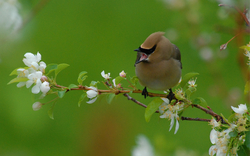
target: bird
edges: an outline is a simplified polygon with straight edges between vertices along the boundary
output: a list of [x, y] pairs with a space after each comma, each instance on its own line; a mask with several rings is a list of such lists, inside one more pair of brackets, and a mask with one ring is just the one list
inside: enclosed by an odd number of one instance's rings
[[177, 85], [181, 77], [181, 71], [182, 67], [181, 58], [181, 54], [179, 48], [174, 44], [173, 44], [164, 36], [165, 32], [155, 32], [148, 36], [144, 42], [140, 45], [141, 46], [133, 51], [137, 51], [137, 57], [134, 65], [135, 67], [135, 72], [140, 84], [145, 87], [142, 92], [142, 94], [145, 98], [149, 95], [147, 89], [163, 91], [170, 90], [170, 92], [167, 97], [168, 97], [170, 101], [173, 99], [174, 95], [171, 88]]

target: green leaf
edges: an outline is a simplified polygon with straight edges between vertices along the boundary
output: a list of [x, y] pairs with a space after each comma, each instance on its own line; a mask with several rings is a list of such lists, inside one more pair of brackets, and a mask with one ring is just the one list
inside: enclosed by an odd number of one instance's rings
[[230, 137], [235, 137], [239, 134], [235, 131], [231, 131], [229, 134]]
[[57, 76], [59, 72], [60, 72], [64, 69], [70, 65], [63, 63], [61, 64], [59, 64], [55, 70], [55, 76]]
[[245, 143], [246, 147], [250, 150], [250, 131], [247, 131], [246, 134]]
[[134, 85], [136, 85], [139, 80], [137, 76], [133, 76], [131, 79], [131, 83]]
[[78, 103], [78, 107], [80, 107], [81, 103], [87, 96], [86, 92], [84, 92], [80, 97]]
[[125, 78], [120, 76], [117, 76], [115, 79], [115, 83], [116, 85], [120, 83], [122, 80], [125, 80]]
[[183, 89], [185, 86], [191, 78], [195, 77], [195, 76], [199, 75], [199, 73], [193, 72], [189, 73], [187, 73], [182, 79], [182, 80], [180, 84], [180, 85]]
[[250, 51], [250, 47], [248, 46], [241, 46], [240, 48], [245, 50]]
[[113, 93], [108, 94], [106, 97], [107, 97], [106, 100], [107, 98], [107, 103], [110, 104], [111, 104], [112, 101], [115, 96], [115, 94]]
[[77, 80], [80, 85], [82, 85], [82, 83], [87, 77], [86, 73], [87, 75], [87, 72], [85, 71], [81, 71], [83, 72], [80, 72]]
[[70, 84], [68, 87], [69, 91], [71, 88], [78, 88], [78, 86], [74, 84]]
[[45, 68], [45, 72], [47, 76], [48, 75], [52, 72], [56, 70], [58, 66], [57, 64], [51, 64], [47, 65], [47, 67]]
[[236, 121], [235, 114], [235, 113], [231, 114], [228, 118], [228, 120], [231, 124], [235, 119]]
[[248, 80], [245, 85], [244, 93], [245, 95], [248, 94], [250, 87], [250, 82]]
[[24, 77], [17, 77], [13, 79], [9, 82], [8, 81], [8, 85], [13, 83], [20, 82], [24, 82], [30, 80], [28, 78]]
[[187, 95], [187, 99], [190, 99], [191, 95], [196, 91], [196, 88], [192, 87], [188, 87], [190, 88], [186, 89], [185, 94]]
[[96, 87], [97, 89], [97, 83], [98, 85], [99, 81], [91, 81], [90, 86]]
[[[247, 118], [250, 122], [250, 115], [246, 114], [247, 116]], [[249, 110], [248, 111], [249, 113]]]
[[201, 97], [198, 97], [193, 100], [193, 104], [197, 104], [203, 107], [207, 108], [207, 102], [205, 101], [206, 100]]
[[149, 122], [151, 117], [159, 108], [159, 107], [163, 102], [164, 101], [160, 98], [155, 98], [154, 100], [149, 103], [145, 111], [145, 119], [148, 123]]
[[51, 119], [54, 119], [53, 114], [53, 112], [56, 102], [54, 102], [51, 107], [48, 111], [48, 114]]
[[15, 75], [19, 75], [18, 74], [17, 70], [20, 69], [25, 69], [26, 70], [30, 68], [28, 67], [24, 67], [22, 68], [17, 68], [11, 72], [9, 76]]
[[61, 90], [63, 91], [58, 91], [58, 94], [59, 98], [63, 98], [64, 94], [65, 96], [66, 90]]
[[249, 148], [248, 150], [246, 146], [242, 145], [243, 146], [239, 146], [238, 150], [239, 149], [237, 152], [238, 156], [249, 156], [250, 155]]

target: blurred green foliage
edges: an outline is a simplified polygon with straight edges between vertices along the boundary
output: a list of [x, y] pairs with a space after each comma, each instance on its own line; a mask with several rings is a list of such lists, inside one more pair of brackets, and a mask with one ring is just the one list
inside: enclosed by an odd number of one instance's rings
[[[81, 71], [88, 71], [88, 76], [84, 83], [88, 84], [93, 80], [98, 81], [102, 80], [101, 71], [110, 72], [113, 79], [123, 70], [131, 77], [135, 75], [134, 66], [136, 54], [133, 50], [139, 47], [149, 34], [158, 31], [166, 31], [166, 36], [179, 47], [182, 55], [183, 75], [189, 72], [196, 72], [200, 73], [197, 80], [198, 90], [196, 96], [203, 97], [214, 111], [227, 117], [230, 113], [230, 106], [246, 102], [243, 93], [245, 81], [241, 73], [240, 67], [237, 61], [239, 44], [235, 40], [230, 43], [225, 51], [219, 51], [219, 47], [235, 35], [230, 30], [236, 28], [234, 12], [228, 8], [218, 7], [218, 3], [214, 0], [206, 1], [180, 1], [176, 4], [171, 5], [160, 0], [115, 1], [78, 0], [72, 1], [63, 0], [59, 1], [51, 1], [29, 22], [25, 26], [20, 32], [19, 38], [13, 41], [2, 39], [0, 44], [0, 67], [1, 71], [0, 110], [0, 155], [37, 155], [55, 155], [126, 156], [131, 154], [131, 150], [135, 144], [135, 139], [138, 134], [145, 134], [154, 146], [156, 152], [161, 155], [180, 155], [177, 151], [184, 151], [198, 155], [208, 155], [208, 150], [211, 145], [209, 138], [211, 127], [206, 123], [186, 121], [180, 121], [180, 129], [176, 135], [168, 131], [170, 122], [159, 118], [158, 114], [154, 114], [149, 123], [144, 120], [145, 109], [120, 96], [108, 105], [104, 98], [92, 104], [82, 103], [79, 109], [78, 101], [82, 91], [71, 91], [56, 103], [54, 110], [54, 120], [50, 119], [47, 114], [51, 104], [43, 106], [41, 110], [34, 112], [31, 105], [35, 102], [35, 96], [30, 92], [31, 88], [17, 88], [14, 84], [6, 85], [14, 77], [9, 77], [10, 72], [16, 68], [24, 66], [22, 61], [23, 55], [27, 52], [35, 53], [39, 51], [42, 56], [42, 60], [48, 64], [53, 63], [66, 63], [70, 65], [57, 76], [57, 83], [66, 86], [77, 83], [77, 77]], [[21, 0], [21, 13], [25, 16], [39, 1]], [[194, 108], [189, 108], [183, 115], [189, 117], [211, 118], [210, 116]], [[145, 99], [140, 95], [133, 95], [133, 97], [147, 105], [151, 99]], [[207, 52], [202, 50], [210, 50], [212, 58], [206, 61], [200, 55]], [[243, 38], [242, 46], [248, 42], [249, 38]], [[54, 98], [49, 96], [41, 101], [45, 102]]]

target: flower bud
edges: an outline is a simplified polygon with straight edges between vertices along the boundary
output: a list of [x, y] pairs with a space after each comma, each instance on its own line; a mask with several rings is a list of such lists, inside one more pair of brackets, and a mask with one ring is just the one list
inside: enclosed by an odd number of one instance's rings
[[40, 102], [35, 102], [32, 106], [32, 107], [34, 111], [38, 111], [42, 106], [43, 104]]
[[47, 77], [46, 76], [42, 76], [41, 79], [42, 82], [48, 81]]
[[124, 78], [126, 78], [126, 73], [123, 71], [119, 73], [120, 76]]

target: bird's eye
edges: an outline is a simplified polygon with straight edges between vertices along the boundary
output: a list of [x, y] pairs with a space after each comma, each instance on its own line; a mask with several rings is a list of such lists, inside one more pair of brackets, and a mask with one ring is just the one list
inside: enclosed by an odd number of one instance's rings
[[139, 51], [144, 53], [148, 55], [154, 52], [156, 48], [156, 46], [155, 44], [152, 48], [148, 49], [146, 49], [139, 47]]

